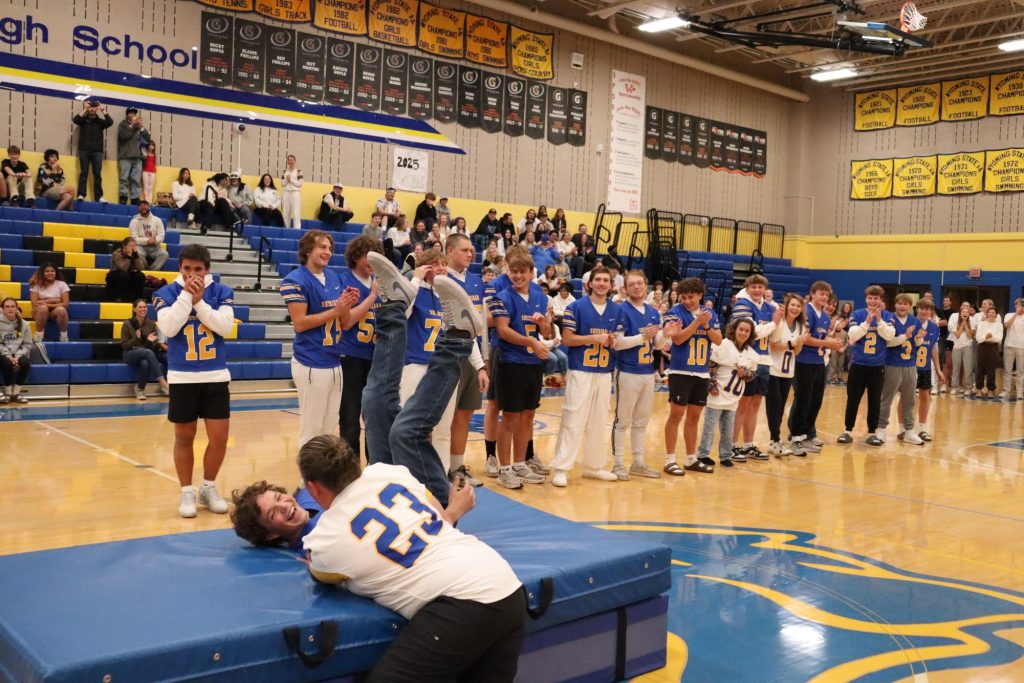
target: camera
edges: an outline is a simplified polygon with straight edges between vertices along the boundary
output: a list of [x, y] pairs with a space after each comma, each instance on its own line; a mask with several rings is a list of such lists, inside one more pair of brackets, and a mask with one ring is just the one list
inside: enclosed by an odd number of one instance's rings
[[234, 125], [233, 123], [233, 128], [236, 132], [241, 133], [245, 131], [247, 126], [243, 123], [235, 123]]

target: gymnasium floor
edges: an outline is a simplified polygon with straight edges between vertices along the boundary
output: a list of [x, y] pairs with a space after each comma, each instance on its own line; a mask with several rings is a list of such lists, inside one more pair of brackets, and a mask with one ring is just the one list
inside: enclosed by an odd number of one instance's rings
[[[551, 513], [657, 539], [673, 547], [675, 572], [671, 600], [669, 666], [643, 681], [1007, 681], [1024, 679], [1024, 465], [1024, 406], [938, 396], [933, 406], [935, 443], [922, 447], [902, 446], [891, 437], [884, 448], [829, 445], [821, 455], [743, 464], [714, 474], [613, 483], [572, 478], [567, 490], [544, 485], [504, 494]], [[229, 519], [202, 511], [195, 521], [176, 517], [177, 489], [171, 454], [172, 434], [161, 399], [147, 402], [44, 403], [0, 410], [4, 448], [0, 452], [6, 492], [0, 501], [0, 554], [223, 527]], [[228, 456], [218, 482], [223, 493], [263, 477], [290, 487], [299, 483], [293, 462], [298, 421], [294, 395], [235, 400]], [[560, 397], [545, 398], [537, 419], [537, 451], [549, 459], [559, 424]], [[819, 423], [819, 436], [831, 443], [840, 429], [845, 391], [829, 386]], [[648, 463], [660, 464], [666, 395], [660, 392], [647, 437]], [[469, 465], [482, 472], [482, 434], [471, 434]], [[758, 440], [766, 441], [762, 416]]]

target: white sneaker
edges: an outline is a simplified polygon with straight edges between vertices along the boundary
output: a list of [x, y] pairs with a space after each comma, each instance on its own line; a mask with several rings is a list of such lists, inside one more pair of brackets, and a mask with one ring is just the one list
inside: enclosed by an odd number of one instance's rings
[[877, 429], [875, 433], [876, 437], [884, 444], [886, 439], [885, 434], [885, 430], [883, 429]]
[[485, 469], [485, 474], [487, 477], [496, 478], [499, 474], [499, 468], [497, 458], [494, 456], [489, 456], [486, 458]]
[[554, 486], [563, 488], [568, 486], [568, 481], [567, 472], [563, 470], [556, 470], [553, 475], [551, 482]]
[[768, 450], [769, 453], [776, 456], [781, 457], [793, 455], [793, 452], [787, 445], [780, 441], [775, 441], [770, 443]]
[[629, 474], [648, 478], [661, 478], [661, 473], [653, 468], [650, 467], [643, 463], [634, 462], [630, 467]]
[[614, 465], [611, 471], [616, 477], [619, 481], [629, 481], [629, 474], [624, 465]]
[[902, 439], [905, 443], [913, 445], [921, 445], [925, 442], [915, 433], [911, 430], [907, 430], [902, 434]]
[[930, 392], [930, 395], [934, 396], [939, 394], [937, 388], [933, 387]]
[[83, 195], [77, 195], [76, 200], [78, 201], [82, 201], [85, 199]]
[[413, 302], [418, 294], [417, 287], [408, 279], [404, 277], [391, 261], [381, 254], [372, 251], [367, 254], [367, 261], [372, 267], [378, 281], [380, 296], [383, 301], [399, 301], [407, 305]]
[[135, 395], [138, 401], [146, 401], [147, 399], [144, 389], [136, 387], [135, 391]]
[[181, 492], [181, 496], [178, 511], [180, 516], [184, 518], [193, 518], [197, 516], [196, 503], [196, 495], [194, 490], [190, 488], [189, 490]]
[[107, 199], [104, 197], [102, 197], [97, 200], [100, 203], [107, 203]]
[[534, 472], [541, 475], [549, 475], [552, 469], [547, 465], [538, 457], [535, 456], [526, 460], [525, 465]]
[[449, 329], [457, 329], [470, 333], [473, 337], [482, 336], [486, 330], [486, 326], [482, 322], [471, 300], [463, 287], [448, 276], [439, 275], [435, 277], [433, 285], [442, 305], [442, 315], [445, 326]]
[[1010, 395], [1009, 392], [1004, 390], [999, 395], [1000, 399], [1005, 401], [1010, 399]]
[[523, 488], [523, 483], [511, 468], [504, 468], [499, 470], [497, 478], [498, 484], [509, 489], [516, 489]]
[[225, 514], [228, 510], [228, 504], [221, 497], [215, 486], [204, 484], [200, 486], [198, 497], [199, 504], [205, 506], [210, 512], [218, 514]]
[[1024, 400], [1024, 393], [1019, 393], [1016, 395], [1016, 399], [1019, 401], [1020, 401]]
[[618, 481], [619, 479], [613, 472], [601, 469], [585, 468], [582, 475], [585, 478], [590, 478], [605, 481]]
[[524, 464], [519, 463], [512, 466], [512, 473], [523, 483], [538, 484], [542, 484], [546, 481], [546, 477], [537, 473]]
[[59, 341], [62, 342], [67, 342], [69, 341], [69, 337], [67, 332], [61, 332], [59, 337]]
[[169, 386], [165, 378], [159, 378], [159, 388], [160, 392], [164, 394], [165, 396], [169, 396]]

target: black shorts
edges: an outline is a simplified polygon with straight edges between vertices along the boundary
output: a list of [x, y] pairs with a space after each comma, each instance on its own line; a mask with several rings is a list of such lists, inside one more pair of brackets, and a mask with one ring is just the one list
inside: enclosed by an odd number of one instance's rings
[[168, 418], [171, 423], [186, 424], [202, 419], [228, 419], [230, 415], [230, 394], [228, 382], [203, 383], [169, 384], [169, 395]]
[[767, 395], [771, 366], [767, 365], [758, 365], [755, 375], [752, 379], [747, 382], [744, 391], [743, 396], [762, 396]]
[[494, 374], [497, 387], [495, 391], [495, 398], [498, 408], [505, 412], [515, 413], [527, 410], [536, 410], [540, 404], [540, 398], [543, 385], [543, 364], [533, 364], [502, 363], [498, 362], [497, 370]]
[[932, 390], [932, 379], [931, 370], [924, 370], [918, 369], [917, 374], [917, 390]]
[[709, 379], [692, 375], [680, 374], [669, 374], [669, 402], [681, 406], [693, 405], [700, 406], [705, 406], [707, 402]]
[[500, 359], [500, 349], [496, 343], [490, 347], [488, 364], [489, 366], [490, 380], [485, 397], [488, 401], [492, 401], [496, 400], [497, 380], [497, 366]]

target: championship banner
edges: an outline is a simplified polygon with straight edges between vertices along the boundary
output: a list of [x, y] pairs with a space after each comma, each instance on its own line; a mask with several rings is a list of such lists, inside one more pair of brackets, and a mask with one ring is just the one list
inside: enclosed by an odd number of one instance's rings
[[539, 140], [545, 138], [548, 89], [545, 84], [527, 81], [527, 87], [525, 133], [527, 137]]
[[323, 101], [325, 88], [326, 39], [314, 34], [298, 33], [297, 77], [295, 84], [296, 97], [302, 101], [319, 103]]
[[548, 87], [547, 138], [549, 143], [556, 145], [565, 144], [567, 137], [568, 99], [568, 91], [563, 88]]
[[482, 85], [483, 85], [481, 117], [481, 127], [485, 132], [492, 133], [501, 132], [503, 126], [505, 85], [502, 75], [484, 72]]
[[295, 43], [295, 33], [292, 29], [264, 27], [267, 32], [266, 44], [267, 55], [265, 79], [265, 93], [272, 95], [290, 97], [294, 95], [296, 71], [295, 56], [296, 52]]
[[986, 158], [984, 187], [985, 191], [995, 193], [1024, 191], [1024, 149], [1014, 148], [986, 152]]
[[458, 86], [458, 125], [469, 128], [475, 128], [480, 126], [481, 82], [481, 71], [475, 67], [459, 65], [458, 70], [459, 77]]
[[892, 196], [893, 159], [889, 159], [879, 160], [855, 161], [851, 162], [851, 176], [852, 180], [851, 199], [858, 200], [885, 199]]
[[662, 142], [662, 109], [655, 107], [650, 106], [646, 107], [645, 120], [644, 151], [647, 157], [653, 159], [657, 159], [661, 158]]
[[382, 83], [381, 111], [389, 114], [400, 115], [405, 115], [407, 111], [408, 83], [408, 55], [404, 52], [392, 50], [385, 50]]
[[922, 157], [898, 158], [893, 160], [892, 197], [902, 198], [923, 197], [935, 195], [937, 156], [924, 156]]
[[311, 5], [311, 0], [255, 0], [254, 8], [256, 13], [271, 19], [290, 23], [310, 22], [312, 18]]
[[939, 121], [941, 90], [939, 82], [898, 89], [896, 126], [917, 126], [933, 124]]
[[666, 161], [673, 163], [677, 161], [678, 157], [678, 121], [679, 115], [675, 112], [667, 110], [663, 110], [662, 115], [662, 141], [661, 158]]
[[542, 34], [524, 30], [512, 25], [510, 29], [511, 35], [511, 67], [516, 74], [542, 80], [548, 80], [554, 78], [553, 67], [553, 46], [554, 38], [553, 34]]
[[586, 139], [586, 125], [587, 93], [579, 90], [569, 90], [570, 107], [569, 112], [568, 143], [573, 146], [584, 146]]
[[433, 113], [433, 60], [421, 57], [410, 57], [409, 70], [409, 86], [408, 90], [409, 100], [408, 105], [409, 115], [415, 118], [427, 120], [431, 118]]
[[313, 0], [313, 25], [327, 31], [350, 35], [367, 35], [367, 0]]
[[465, 23], [466, 19], [465, 12], [444, 9], [424, 2], [419, 2], [419, 37], [418, 46], [420, 50], [439, 56], [454, 58], [463, 58], [464, 54]]
[[234, 51], [232, 63], [232, 83], [234, 88], [249, 92], [263, 92], [264, 82], [265, 26], [261, 23], [240, 18], [236, 18], [234, 22]]
[[685, 165], [692, 165], [694, 158], [694, 121], [693, 117], [687, 114], [679, 114], [678, 137], [678, 161]]
[[946, 121], [960, 121], [980, 119], [986, 115], [988, 104], [989, 84], [990, 80], [988, 76], [972, 78], [965, 78], [952, 81], [942, 81], [941, 120]]
[[377, 111], [380, 107], [380, 95], [382, 79], [383, 50], [374, 46], [364, 45], [356, 45], [355, 85], [353, 102], [355, 106], [367, 111]]
[[245, 12], [250, 12], [254, 10], [254, 0], [196, 0], [201, 4], [218, 9], [230, 11]]
[[466, 13], [465, 47], [467, 60], [486, 66], [500, 68], [506, 68], [508, 64], [507, 54], [509, 25], [504, 22], [498, 22], [488, 18]]
[[416, 29], [418, 10], [418, 2], [414, 0], [370, 0], [369, 13], [368, 34], [371, 39], [401, 47], [416, 47]]
[[897, 93], [895, 89], [856, 94], [855, 99], [855, 131], [867, 131], [891, 128], [896, 124], [896, 111]]
[[991, 93], [989, 103], [989, 115], [999, 116], [1024, 114], [1024, 71], [1017, 71], [1009, 73], [995, 74], [990, 77], [991, 83]]
[[233, 22], [231, 18], [204, 11], [201, 18], [201, 27], [200, 82], [208, 85], [222, 87], [230, 87], [232, 83], [233, 37]]
[[985, 162], [985, 153], [980, 151], [975, 153], [962, 153], [943, 155], [938, 155], [937, 168], [937, 194], [942, 195], [974, 194], [982, 192], [984, 188]]
[[505, 97], [503, 119], [503, 132], [507, 135], [513, 137], [523, 136], [525, 128], [526, 102], [526, 93], [527, 81], [510, 76], [504, 76]]
[[326, 86], [325, 99], [328, 103], [340, 106], [352, 106], [353, 102], [354, 47], [352, 42], [331, 38], [328, 41], [326, 72]]

